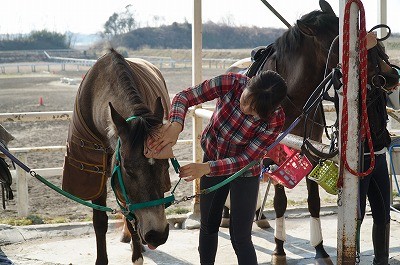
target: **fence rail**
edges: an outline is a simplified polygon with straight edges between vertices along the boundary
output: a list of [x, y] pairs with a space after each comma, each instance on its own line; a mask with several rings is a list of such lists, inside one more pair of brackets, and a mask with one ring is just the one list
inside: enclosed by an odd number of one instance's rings
[[[46, 62], [13, 63], [6, 63], [0, 64], [0, 73], [2, 74], [28, 72], [49, 71], [47, 72], [64, 71], [67, 69], [86, 70], [90, 67], [93, 66], [96, 60], [66, 58], [60, 57], [54, 57], [52, 61]], [[168, 57], [153, 57], [139, 56], [137, 57], [145, 59], [161, 69], [166, 68], [192, 68], [192, 60], [174, 60]], [[218, 68], [225, 69], [240, 59], [223, 59], [203, 58], [203, 68]]]
[[[47, 121], [67, 121], [71, 119], [72, 115], [72, 111], [56, 111], [52, 112], [36, 112], [14, 113], [0, 113], [0, 122], [24, 122]], [[12, 171], [12, 174], [17, 178], [17, 206], [19, 216], [27, 216], [29, 213], [28, 179], [30, 175], [17, 166], [17, 169]], [[66, 146], [43, 146], [41, 147], [32, 147], [10, 148], [10, 152], [12, 153], [25, 164], [29, 166], [29, 164], [27, 160], [28, 154], [49, 152], [54, 153], [66, 153]], [[212, 116], [212, 106], [206, 106], [208, 107], [193, 109], [195, 108], [190, 108], [187, 117], [198, 117], [208, 119]], [[58, 175], [62, 175], [62, 167], [55, 167], [51, 168], [43, 168], [31, 169], [43, 177]], [[293, 148], [299, 149], [304, 138], [288, 134], [281, 142]], [[200, 141], [194, 137], [192, 139], [178, 140], [177, 146], [188, 145], [193, 145], [193, 140]], [[325, 112], [331, 112], [335, 110], [332, 104], [324, 104], [324, 108]], [[319, 143], [313, 142], [318, 150], [322, 151], [326, 150], [327, 146]], [[400, 148], [394, 148], [394, 153], [400, 153]], [[389, 112], [396, 116], [397, 111], [390, 110]], [[179, 161], [183, 165], [192, 161]], [[337, 157], [333, 159], [337, 161]], [[395, 171], [399, 172], [400, 170]]]

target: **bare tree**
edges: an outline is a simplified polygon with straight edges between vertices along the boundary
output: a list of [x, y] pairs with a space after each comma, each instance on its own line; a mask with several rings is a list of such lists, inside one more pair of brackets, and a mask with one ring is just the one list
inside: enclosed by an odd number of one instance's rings
[[120, 13], [115, 13], [115, 12], [112, 14], [104, 25], [104, 36], [109, 36], [113, 37], [122, 34], [126, 33], [133, 30], [136, 26], [136, 22], [133, 16], [128, 7], [132, 6], [128, 4], [125, 11]]

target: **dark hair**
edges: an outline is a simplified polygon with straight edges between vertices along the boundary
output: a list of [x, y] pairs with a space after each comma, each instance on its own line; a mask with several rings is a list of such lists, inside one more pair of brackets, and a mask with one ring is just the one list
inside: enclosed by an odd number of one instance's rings
[[279, 74], [275, 72], [270, 70], [266, 70], [257, 75], [250, 79], [247, 86], [248, 92], [248, 99], [252, 107], [258, 115], [261, 120], [267, 120], [269, 117], [275, 110], [286, 96], [287, 94], [287, 86], [285, 81]]

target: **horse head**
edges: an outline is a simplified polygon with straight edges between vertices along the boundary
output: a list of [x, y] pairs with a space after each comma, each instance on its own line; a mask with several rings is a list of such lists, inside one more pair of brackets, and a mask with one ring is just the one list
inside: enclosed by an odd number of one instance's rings
[[[305, 104], [315, 89], [325, 77], [326, 73], [336, 66], [339, 60], [337, 45], [335, 40], [339, 32], [339, 19], [326, 1], [320, 1], [321, 10], [315, 10], [302, 16], [294, 25], [282, 34], [273, 44], [274, 52], [264, 65], [263, 70], [269, 69], [277, 71], [286, 81], [288, 88], [288, 97], [282, 104], [286, 114], [286, 122], [285, 127], [289, 126], [301, 113], [301, 109]], [[323, 127], [314, 129], [310, 138], [316, 140], [321, 140]], [[302, 121], [299, 126], [295, 127], [292, 133], [298, 135], [302, 135], [303, 131]], [[317, 123], [322, 123], [322, 113], [318, 113], [315, 117]]]
[[[336, 67], [339, 60], [337, 35], [339, 34], [339, 20], [329, 3], [323, 0], [319, 1], [321, 10], [313, 11], [301, 17], [296, 23], [300, 32], [304, 37], [304, 44], [301, 46], [311, 46], [315, 51], [315, 60], [317, 65], [325, 65], [329, 69]], [[307, 42], [311, 37], [312, 43]]]
[[[368, 75], [367, 83], [376, 88], [382, 89], [387, 92], [391, 92], [390, 90], [394, 88], [398, 85], [399, 81], [399, 72], [395, 69], [400, 69], [398, 66], [394, 65], [389, 62], [389, 57], [386, 53], [385, 48], [381, 41], [382, 39], [378, 39], [376, 45], [368, 50]], [[389, 38], [390, 31], [388, 36], [383, 39]]]
[[[142, 105], [135, 109], [134, 116], [126, 120], [109, 102], [110, 114], [114, 132], [119, 139], [120, 145], [113, 158], [112, 169], [119, 165], [122, 177], [122, 184], [114, 180], [117, 197], [129, 209], [129, 204], [134, 204], [148, 202], [164, 198], [164, 191], [169, 190], [169, 164], [167, 159], [149, 159], [144, 156], [144, 147], [147, 137], [152, 136], [156, 133], [162, 124], [164, 113], [160, 97], [156, 101], [156, 105], [154, 113], [149, 111], [146, 106]], [[164, 204], [134, 210], [132, 224], [138, 228], [139, 234], [143, 242], [151, 247], [156, 247], [166, 242], [169, 232], [169, 227], [165, 217]], [[123, 198], [124, 188], [127, 198]]]

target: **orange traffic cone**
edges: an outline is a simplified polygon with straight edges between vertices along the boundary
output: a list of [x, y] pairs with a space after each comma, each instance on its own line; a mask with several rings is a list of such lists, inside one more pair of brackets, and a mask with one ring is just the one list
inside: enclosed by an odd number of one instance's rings
[[43, 99], [41, 96], [39, 99], [39, 106], [43, 106], [44, 105], [43, 100]]

